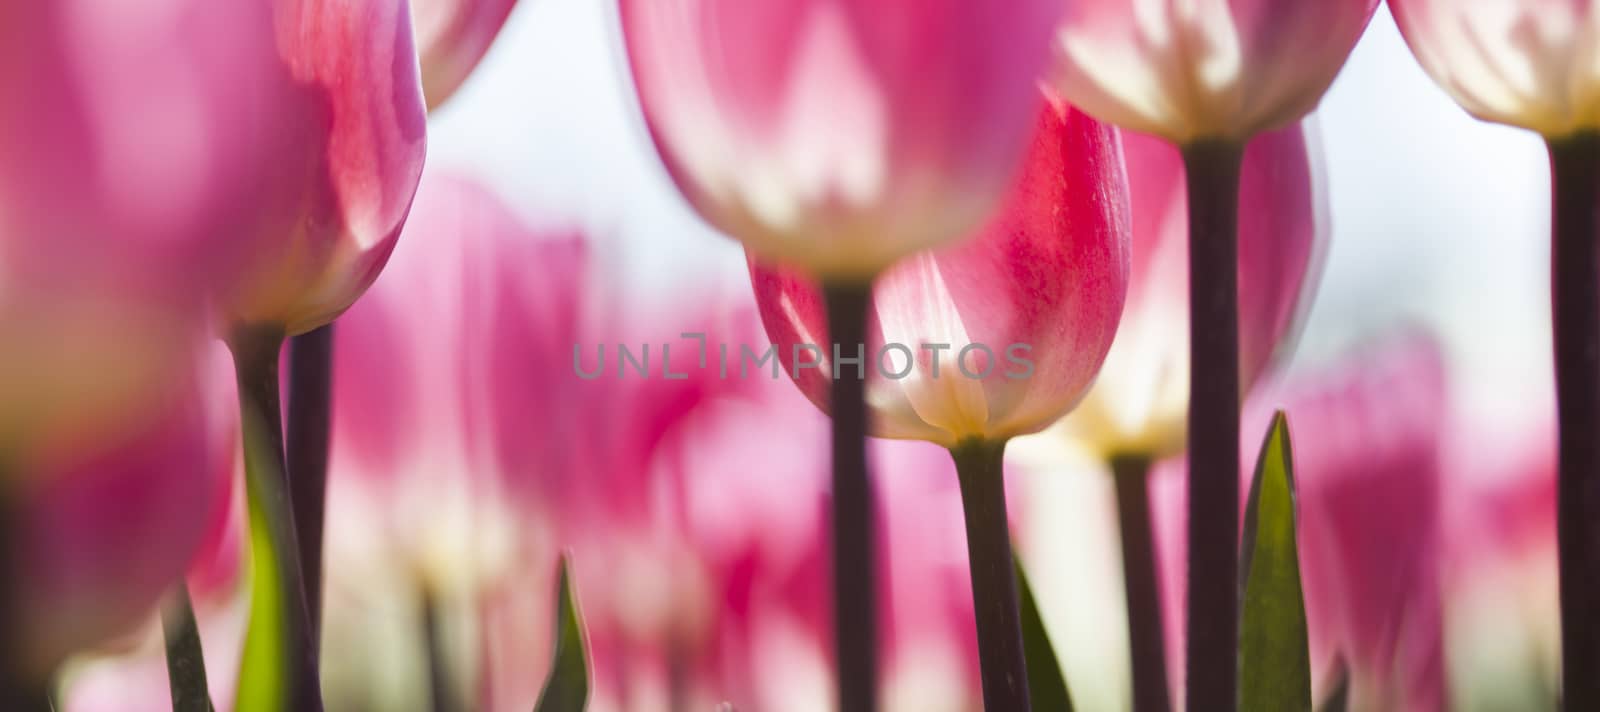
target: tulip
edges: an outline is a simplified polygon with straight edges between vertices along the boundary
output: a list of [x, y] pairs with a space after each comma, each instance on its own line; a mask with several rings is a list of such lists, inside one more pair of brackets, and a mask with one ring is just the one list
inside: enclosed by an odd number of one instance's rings
[[1046, 428], [1075, 406], [1089, 390], [1116, 332], [1129, 277], [1129, 234], [1127, 185], [1115, 132], [1071, 107], [1054, 101], [1038, 113], [1036, 135], [1024, 166], [1001, 211], [968, 242], [909, 258], [881, 277], [874, 292], [875, 330], [856, 362], [848, 344], [827, 352], [807, 350], [807, 344], [829, 343], [818, 287], [795, 270], [770, 264], [752, 253], [750, 263], [757, 300], [781, 367], [816, 406], [826, 410], [832, 372], [865, 371], [876, 436], [924, 440], [952, 449], [972, 440], [1001, 441]]
[[[334, 356], [329, 551], [329, 638], [329, 706], [366, 708], [386, 698], [426, 700], [430, 683], [449, 687], [462, 705], [474, 709], [527, 709], [538, 696], [541, 671], [549, 652], [549, 608], [555, 602], [529, 593], [553, 590], [549, 566], [559, 547], [574, 549], [583, 603], [591, 628], [603, 622], [586, 571], [611, 571], [612, 541], [652, 515], [654, 486], [649, 479], [655, 444], [704, 391], [737, 383], [705, 379], [617, 378], [611, 349], [619, 342], [638, 348], [640, 328], [609, 320], [590, 278], [589, 246], [578, 233], [529, 229], [501, 200], [473, 181], [428, 173], [393, 259], [368, 295], [340, 319], [341, 346]], [[491, 654], [462, 657], [454, 646], [428, 649], [422, 624], [395, 626], [397, 610], [402, 622], [432, 617], [446, 633], [496, 621], [471, 642]], [[581, 366], [591, 368], [595, 346], [606, 347], [609, 373], [589, 381], [573, 363], [575, 346], [586, 352]], [[694, 343], [680, 341], [676, 328], [671, 334], [673, 370], [694, 366]], [[337, 654], [368, 648], [372, 639], [394, 640], [391, 654], [378, 657]], [[397, 670], [415, 670], [404, 684], [379, 682]], [[428, 681], [430, 657], [444, 680]], [[651, 334], [652, 352], [664, 342]]]
[[483, 58], [515, 5], [516, 0], [413, 0], [411, 7], [421, 65], [421, 79], [428, 108], [431, 112], [453, 95]]
[[1039, 114], [1035, 137], [1021, 174], [998, 215], [968, 243], [909, 258], [883, 276], [874, 295], [876, 332], [865, 341], [844, 341], [803, 369], [806, 344], [831, 343], [816, 288], [801, 276], [752, 261], [752, 278], [768, 333], [802, 391], [821, 408], [830, 408], [827, 389], [846, 367], [864, 371], [877, 434], [893, 438], [926, 440], [950, 449], [957, 462], [967, 515], [969, 551], [983, 657], [985, 704], [992, 709], [1025, 709], [1027, 700], [1000, 466], [1005, 444], [1012, 437], [1042, 430], [1072, 408], [1085, 395], [1112, 341], [1125, 297], [1129, 270], [1126, 184], [1114, 131], [1054, 99]]
[[212, 494], [223, 488], [225, 469], [212, 466], [232, 451], [219, 447], [210, 415], [217, 410], [199, 387], [191, 383], [139, 404], [139, 412], [117, 420], [61, 429], [9, 454], [27, 480], [11, 484], [12, 495], [28, 506], [10, 516], [21, 546], [13, 563], [23, 571], [17, 603], [20, 623], [7, 633], [20, 656], [7, 662], [19, 665], [25, 678], [44, 679], [69, 655], [128, 631], [154, 609], [157, 599], [170, 590], [200, 548], [210, 513], [203, 504], [217, 500]]
[[814, 0], [777, 6], [726, 0], [624, 0], [620, 7], [621, 24], [644, 118], [669, 174], [702, 217], [765, 259], [793, 263], [818, 279], [866, 280], [907, 254], [962, 238], [987, 215], [1007, 187], [1027, 142], [1029, 121], [1039, 102], [1035, 82], [1047, 60], [1050, 29], [1060, 12], [1058, 3], [1038, 0], [1015, 3], [1004, 12], [948, 0], [931, 3], [893, 2], [858, 8]]
[[[1180, 326], [1188, 311], [1186, 199], [1181, 156], [1169, 144], [1129, 132], [1123, 138], [1132, 207], [1132, 264], [1128, 299], [1117, 335], [1093, 388], [1063, 426], [1064, 431], [1105, 459], [1133, 457], [1155, 460], [1176, 454], [1183, 449], [1189, 380], [1188, 337]], [[1296, 126], [1261, 135], [1247, 149], [1241, 170], [1239, 251], [1240, 337], [1239, 364], [1241, 395], [1249, 395], [1258, 380], [1288, 351], [1302, 322], [1319, 276], [1330, 230], [1319, 144], [1307, 126]]]
[[1589, 493], [1600, 470], [1600, 448], [1594, 444], [1600, 429], [1600, 277], [1594, 266], [1600, 262], [1600, 222], [1594, 207], [1600, 191], [1600, 73], [1595, 66], [1597, 14], [1589, 1], [1508, 2], [1491, 0], [1470, 3], [1405, 0], [1391, 3], [1397, 24], [1422, 65], [1464, 108], [1481, 119], [1536, 130], [1546, 141], [1552, 166], [1552, 324], [1557, 387], [1559, 486], [1558, 508], [1562, 622], [1563, 694], [1568, 709], [1600, 708], [1600, 678], [1591, 673], [1600, 667], [1600, 534], [1600, 499]]
[[1218, 139], [1242, 143], [1256, 134], [1293, 123], [1314, 109], [1365, 29], [1379, 0], [1341, 0], [1285, 3], [1280, 0], [1229, 0], [1179, 5], [1150, 0], [1089, 0], [1070, 5], [1055, 44], [1054, 82], [1069, 99], [1094, 116], [1121, 127], [1159, 136], [1178, 145]]
[[274, 4], [283, 71], [304, 87], [298, 104], [283, 111], [300, 132], [281, 159], [279, 180], [261, 204], [289, 214], [282, 232], [251, 255], [252, 274], [224, 298], [225, 316], [234, 327], [267, 327], [294, 336], [326, 323], [348, 308], [377, 277], [395, 244], [418, 182], [425, 148], [425, 110], [405, 3], [392, 0], [277, 0]]
[[1505, 423], [1477, 419], [1460, 428], [1448, 445], [1446, 466], [1455, 485], [1446, 490], [1454, 517], [1450, 520], [1445, 553], [1446, 628], [1451, 708], [1473, 712], [1503, 709], [1557, 709], [1561, 698], [1557, 528], [1557, 455], [1549, 445], [1556, 435], [1553, 416], [1508, 429]]
[[1588, 0], [1524, 2], [1509, 0], [1482, 0], [1474, 3], [1455, 0], [1395, 0], [1389, 3], [1395, 20], [1419, 62], [1458, 103], [1479, 119], [1529, 129], [1551, 138], [1600, 129], [1600, 72], [1595, 71], [1588, 59], [1597, 49], [1592, 28], [1599, 17]]
[[[244, 657], [247, 667], [261, 655], [282, 655], [289, 680], [279, 688], [240, 687], [241, 699], [263, 697], [300, 710], [321, 708], [315, 660], [320, 594], [320, 572], [306, 569], [319, 563], [324, 484], [310, 477], [289, 488], [278, 388], [278, 359], [283, 339], [325, 325], [349, 307], [377, 277], [395, 244], [419, 179], [424, 150], [426, 117], [407, 4], [396, 0], [278, 0], [272, 4], [281, 72], [300, 89], [294, 102], [278, 107], [279, 117], [296, 134], [280, 148], [279, 171], [256, 204], [278, 232], [250, 255], [252, 271], [219, 298], [238, 375], [252, 523], [264, 533], [255, 556], [278, 568], [278, 576], [263, 579], [281, 588], [274, 596], [257, 596], [258, 608], [281, 603], [282, 611], [256, 610]], [[282, 620], [283, 641], [273, 644], [263, 626]], [[306, 474], [302, 458], [296, 457], [296, 471]], [[307, 434], [296, 426], [296, 442]]]
[[[1317, 371], [1297, 375], [1251, 399], [1245, 421], [1264, 430], [1274, 408], [1284, 407], [1298, 437], [1294, 449], [1298, 541], [1314, 682], [1325, 699], [1341, 664], [1349, 676], [1349, 710], [1413, 710], [1421, 712], [1455, 709], [1446, 701], [1442, 574], [1446, 548], [1443, 444], [1451, 426], [1439, 416], [1449, 412], [1449, 384], [1439, 344], [1423, 332], [1394, 334]], [[1162, 573], [1161, 592], [1167, 615], [1183, 620], [1184, 482], [1173, 471], [1152, 475]], [[1169, 635], [1173, 657], [1183, 649], [1181, 628]], [[1243, 452], [1260, 446], [1247, 440], [1238, 444]]]
[[[1371, 18], [1378, 0], [1218, 0], [1202, 3], [1168, 3], [1157, 0], [1092, 0], [1071, 4], [1056, 41], [1054, 81], [1065, 97], [1099, 118], [1125, 128], [1155, 135], [1181, 148], [1184, 160], [1189, 214], [1190, 365], [1188, 475], [1203, 483], [1191, 501], [1191, 607], [1205, 613], [1190, 616], [1187, 704], [1188, 709], [1230, 709], [1236, 706], [1238, 522], [1232, 503], [1237, 498], [1240, 395], [1239, 287], [1237, 269], [1241, 159], [1246, 146], [1257, 134], [1290, 124], [1314, 109]], [[1139, 712], [1166, 708], [1140, 705]]]
[[[764, 259], [793, 264], [824, 283], [831, 328], [839, 343], [862, 343], [872, 278], [902, 256], [963, 237], [984, 219], [1007, 187], [1027, 142], [1028, 123], [1040, 101], [1034, 84], [1048, 58], [1049, 37], [1062, 8], [1056, 0], [1015, 1], [1001, 11], [958, 0], [842, 4], [826, 0], [764, 5], [736, 0], [623, 0], [618, 13], [644, 121], [671, 178], [702, 217]], [[865, 456], [866, 410], [861, 379], [835, 379], [833, 407], [836, 640], [841, 704], [847, 712], [874, 710], [877, 685], [872, 489]]]
[[270, 15], [263, 5], [180, 0], [130, 13], [123, 3], [75, 0], [56, 3], [7, 3], [0, 11], [0, 202], [0, 393], [0, 561], [0, 693], [0, 697], [24, 705], [62, 655], [124, 628], [173, 582], [197, 544], [207, 489], [202, 430], [196, 427], [198, 344], [207, 331], [206, 299], [239, 278], [267, 233], [255, 198], [280, 170], [278, 149], [294, 137], [281, 115], [261, 108], [291, 106], [299, 94], [282, 72]]
[[271, 31], [253, 29], [267, 21], [263, 10], [180, 0], [126, 24], [127, 14], [97, 0], [63, 3], [9, 3], [0, 13], [0, 175], [0, 380], [0, 443], [14, 447], [59, 421], [71, 425], [90, 414], [142, 402], [190, 373], [193, 343], [205, 330], [202, 308], [209, 291], [238, 279], [250, 250], [260, 245], [251, 197], [274, 167], [273, 145], [286, 137], [278, 123], [253, 107], [287, 100], [289, 88], [273, 82], [277, 59]]

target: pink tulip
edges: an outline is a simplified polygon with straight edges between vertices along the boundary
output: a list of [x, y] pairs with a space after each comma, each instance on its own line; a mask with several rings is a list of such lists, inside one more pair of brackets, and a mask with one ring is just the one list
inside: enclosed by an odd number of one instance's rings
[[844, 3], [825, 0], [757, 4], [741, 0], [622, 0], [619, 16], [645, 121], [670, 175], [702, 217], [764, 259], [793, 263], [819, 279], [868, 279], [902, 256], [963, 237], [987, 216], [1009, 183], [1026, 144], [1030, 120], [1039, 102], [1034, 83], [1046, 65], [1050, 32], [1061, 12], [1058, 0], [1021, 0], [1001, 9], [957, 0]]
[[1393, 0], [1389, 3], [1399, 28], [1422, 66], [1467, 110], [1483, 120], [1528, 128], [1552, 138], [1583, 130], [1600, 129], [1600, 73], [1592, 59], [1599, 49], [1594, 28], [1600, 18], [1590, 0]]
[[[1329, 369], [1291, 379], [1278, 389], [1253, 400], [1247, 409], [1243, 461], [1253, 466], [1272, 408], [1283, 407], [1289, 416], [1297, 491], [1297, 534], [1317, 694], [1327, 695], [1337, 661], [1349, 667], [1353, 710], [1445, 710], [1446, 704], [1441, 563], [1444, 551], [1441, 446], [1448, 425], [1439, 419], [1448, 411], [1446, 374], [1438, 345], [1428, 336], [1409, 334], [1390, 339]], [[1173, 671], [1183, 650], [1184, 478], [1158, 473], [1153, 485], [1167, 629]]]
[[361, 295], [381, 271], [397, 239], [419, 179], [424, 155], [426, 115], [407, 5], [397, 0], [274, 0], [275, 26], [283, 70], [300, 89], [296, 102], [280, 110], [296, 135], [278, 149], [278, 172], [256, 203], [277, 234], [251, 254], [251, 272], [224, 298], [224, 312], [233, 325], [281, 325], [289, 336], [302, 333], [332, 321]]
[[454, 94], [485, 55], [515, 5], [516, 0], [412, 0], [411, 6], [421, 64], [423, 90], [430, 111], [438, 107]]
[[[1128, 300], [1117, 335], [1093, 389], [1066, 423], [1066, 430], [1102, 455], [1136, 454], [1163, 457], [1183, 449], [1189, 390], [1188, 357], [1188, 230], [1184, 170], [1178, 150], [1157, 139], [1125, 132], [1124, 137], [1132, 210], [1132, 269]], [[1245, 155], [1240, 196], [1239, 305], [1241, 383], [1246, 393], [1293, 341], [1319, 277], [1329, 232], [1327, 205], [1318, 144], [1304, 127], [1294, 127], [1264, 134], [1252, 141]]]
[[101, 0], [66, 0], [46, 3], [7, 3], [0, 11], [0, 174], [0, 367], [0, 441], [25, 440], [61, 421], [69, 425], [88, 417], [120, 417], [106, 412], [146, 401], [189, 372], [192, 347], [206, 326], [203, 304], [211, 291], [238, 280], [250, 252], [261, 244], [256, 195], [278, 164], [277, 147], [290, 138], [276, 108], [294, 103], [294, 91], [281, 76], [267, 9], [250, 4], [174, 0], [149, 9]]
[[1457, 710], [1556, 709], [1560, 687], [1561, 651], [1557, 558], [1555, 419], [1552, 415], [1516, 425], [1507, 424], [1504, 418], [1478, 418], [1464, 424], [1447, 445], [1445, 466], [1452, 484], [1447, 489], [1444, 583], [1451, 697]]
[[1157, 135], [1180, 145], [1203, 139], [1242, 141], [1260, 132], [1289, 125], [1314, 109], [1370, 20], [1379, 0], [1210, 0], [1206, 2], [1174, 3], [1163, 0], [1085, 0], [1071, 4], [1056, 41], [1055, 83], [1067, 98], [1098, 118], [1124, 128]]
[[[420, 654], [414, 619], [388, 611], [416, 611], [418, 591], [429, 590], [478, 631], [451, 664], [479, 710], [526, 710], [536, 698], [549, 653], [551, 566], [558, 548], [571, 548], [594, 658], [595, 710], [657, 709], [650, 695], [680, 679], [688, 708], [707, 709], [726, 699], [744, 709], [815, 710], [831, 701], [826, 602], [826, 453], [808, 445], [826, 432], [827, 420], [790, 387], [764, 373], [744, 379], [719, 377], [717, 345], [749, 345], [763, 338], [753, 307], [730, 312], [679, 304], [688, 319], [665, 331], [645, 315], [611, 309], [588, 287], [603, 278], [579, 236], [539, 233], [523, 226], [500, 201], [470, 182], [429, 175], [391, 263], [369, 294], [343, 317], [336, 360], [327, 640], [329, 705], [362, 706]], [[953, 691], [937, 703], [970, 710], [978, 691], [955, 478], [926, 478], [949, 467], [947, 454], [916, 444], [896, 444], [877, 451], [901, 472], [884, 478], [885, 495], [914, 504], [916, 516], [889, 515], [883, 541], [888, 542], [886, 681], [897, 710], [929, 710], [917, 691]], [[617, 376], [615, 344], [671, 344], [672, 369], [690, 377], [667, 381], [653, 359], [650, 377]], [[583, 369], [591, 368], [598, 344], [607, 348], [605, 373], [588, 380], [574, 371], [573, 346], [581, 346]], [[398, 641], [393, 659], [350, 654], [375, 639]], [[710, 345], [708, 368], [697, 368], [696, 343], [677, 334], [703, 330]], [[776, 442], [748, 438], [751, 427], [794, 435]]]
[[[1037, 131], [1025, 166], [1001, 212], [968, 243], [913, 257], [887, 272], [874, 291], [875, 320], [860, 368], [868, 372], [867, 400], [876, 415], [876, 434], [892, 438], [928, 440], [949, 447], [971, 437], [1000, 440], [1042, 429], [1073, 407], [1088, 389], [1111, 342], [1122, 307], [1128, 275], [1127, 210], [1117, 139], [1110, 129], [1070, 107], [1053, 102], [1038, 113]], [[813, 402], [826, 409], [834, 354], [805, 348], [807, 344], [830, 344], [818, 288], [801, 274], [764, 264], [752, 253], [751, 274], [763, 318], [781, 363]], [[947, 344], [943, 354], [923, 344]], [[842, 346], [841, 358], [850, 357], [849, 346]], [[842, 374], [855, 367], [841, 362]]]
[[[224, 426], [227, 392], [191, 381], [138, 404], [137, 415], [112, 421], [82, 422], [75, 428], [63, 427], [12, 452], [11, 461], [25, 479], [10, 484], [10, 495], [27, 505], [13, 513], [18, 544], [20, 626], [14, 632], [25, 672], [48, 675], [66, 656], [131, 630], [154, 611], [158, 599], [171, 591], [199, 551], [232, 471], [234, 449]], [[219, 369], [201, 369], [205, 373], [220, 374]]]

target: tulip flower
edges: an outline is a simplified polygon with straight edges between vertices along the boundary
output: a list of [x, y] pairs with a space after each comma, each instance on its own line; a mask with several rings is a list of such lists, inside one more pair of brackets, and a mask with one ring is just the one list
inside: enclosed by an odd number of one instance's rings
[[[348, 308], [376, 278], [395, 244], [418, 182], [424, 153], [426, 116], [407, 3], [397, 0], [276, 0], [272, 5], [281, 73], [299, 89], [294, 101], [275, 108], [295, 135], [278, 148], [280, 169], [255, 202], [276, 235], [250, 254], [250, 271], [219, 299], [238, 374], [252, 522], [264, 532], [255, 555], [278, 569], [278, 575], [263, 580], [280, 588], [274, 595], [260, 597], [244, 655], [247, 667], [263, 655], [281, 655], [288, 679], [283, 685], [257, 689], [253, 678], [242, 680], [241, 698], [277, 699], [296, 709], [320, 709], [315, 658], [320, 596], [320, 572], [306, 569], [319, 563], [324, 484], [310, 477], [289, 488], [277, 379], [282, 340], [326, 324]], [[281, 620], [283, 641], [268, 642], [275, 634], [259, 628]], [[296, 440], [307, 435], [296, 422]], [[306, 472], [298, 456], [295, 470]]]
[[1058, 2], [1026, 0], [999, 12], [962, 2], [886, 3], [853, 8], [822, 0], [768, 6], [732, 0], [623, 0], [619, 14], [640, 103], [650, 133], [672, 179], [701, 216], [763, 258], [791, 263], [823, 280], [869, 278], [902, 256], [961, 238], [986, 217], [1008, 185], [1027, 142], [1029, 122], [1039, 102], [1035, 81], [1046, 65], [1050, 30], [1060, 13]]
[[1487, 121], [1526, 128], [1548, 137], [1566, 136], [1585, 131], [1600, 130], [1600, 73], [1587, 63], [1597, 49], [1591, 28], [1598, 15], [1588, 1], [1546, 2], [1427, 0], [1395, 0], [1389, 4], [1397, 24], [1420, 63], [1451, 96], [1474, 116]]
[[[1128, 299], [1115, 340], [1093, 388], [1062, 429], [1103, 458], [1138, 457], [1153, 460], [1176, 454], [1183, 448], [1189, 383], [1188, 338], [1181, 326], [1188, 310], [1186, 198], [1181, 157], [1176, 149], [1155, 138], [1129, 133], [1123, 136], [1132, 210], [1132, 263]], [[1246, 151], [1241, 172], [1238, 274], [1240, 301], [1240, 395], [1246, 395], [1293, 342], [1318, 281], [1330, 231], [1318, 141], [1307, 126], [1299, 125], [1258, 136]]]
[[283, 232], [251, 255], [252, 274], [224, 300], [226, 317], [234, 326], [269, 327], [288, 335], [303, 333], [334, 319], [360, 296], [380, 272], [398, 236], [419, 180], [425, 145], [425, 112], [406, 5], [396, 0], [276, 0], [276, 26], [284, 72], [305, 87], [299, 104], [285, 111], [301, 132], [283, 155], [280, 178], [262, 204], [288, 213]]
[[1600, 192], [1600, 74], [1595, 65], [1597, 12], [1590, 1], [1540, 2], [1402, 0], [1391, 4], [1397, 24], [1423, 67], [1468, 111], [1481, 119], [1535, 130], [1546, 140], [1552, 168], [1552, 330], [1557, 383], [1562, 651], [1565, 706], [1572, 709], [1600, 708], [1600, 678], [1591, 673], [1600, 667], [1600, 552], [1600, 514], [1589, 492], [1600, 469], [1600, 449], [1593, 445], [1600, 428], [1600, 277], [1594, 266], [1600, 262], [1600, 223], [1594, 204]]
[[[1027, 143], [1029, 123], [1040, 101], [1034, 84], [1048, 58], [1050, 35], [1062, 11], [1058, 0], [1021, 0], [1000, 10], [957, 0], [848, 4], [819, 0], [772, 4], [727, 0], [621, 0], [619, 16], [633, 78], [646, 125], [670, 176], [699, 215], [764, 259], [792, 264], [824, 282], [832, 333], [842, 344], [863, 342], [871, 279], [901, 257], [963, 237], [986, 217], [1007, 188]], [[877, 696], [871, 489], [865, 454], [866, 411], [861, 379], [836, 379], [833, 397], [835, 593], [840, 696], [845, 712], [873, 710]]]
[[1558, 709], [1561, 696], [1561, 624], [1559, 610], [1557, 532], [1557, 474], [1554, 416], [1508, 428], [1505, 423], [1478, 419], [1466, 423], [1447, 446], [1446, 467], [1456, 485], [1446, 489], [1451, 514], [1445, 552], [1446, 630], [1451, 708], [1473, 712], [1503, 709]]
[[829, 343], [818, 287], [798, 271], [769, 264], [753, 253], [749, 262], [757, 299], [780, 366], [819, 408], [828, 409], [828, 390], [835, 373], [865, 371], [876, 436], [924, 440], [952, 449], [972, 440], [1000, 441], [1046, 428], [1074, 407], [1088, 391], [1116, 332], [1129, 277], [1129, 235], [1127, 185], [1115, 132], [1071, 107], [1054, 101], [1038, 113], [1035, 139], [1015, 186], [1000, 212], [968, 242], [909, 258], [882, 276], [874, 293], [875, 329], [857, 360], [854, 345], [841, 345], [830, 353], [812, 345]]
[[0, 630], [0, 697], [24, 704], [63, 654], [125, 627], [172, 583], [197, 544], [208, 482], [193, 401], [208, 297], [240, 278], [271, 230], [255, 199], [282, 169], [280, 148], [294, 140], [293, 127], [276, 108], [296, 106], [300, 94], [282, 68], [269, 8], [260, 5], [179, 0], [131, 13], [124, 3], [76, 0], [56, 3], [7, 3], [0, 11], [0, 193], [0, 442]]
[[274, 118], [254, 108], [289, 100], [290, 87], [275, 81], [277, 54], [264, 10], [179, 0], [135, 23], [104, 1], [82, 0], [69, 3], [9, 3], [0, 12], [0, 191], [0, 343], [0, 443], [21, 442], [59, 420], [71, 425], [85, 414], [142, 402], [189, 374], [192, 346], [205, 329], [203, 303], [211, 290], [237, 280], [251, 249], [261, 246], [252, 196], [276, 166], [272, 148], [287, 137]]
[[25, 678], [46, 679], [65, 657], [128, 630], [154, 610], [157, 599], [170, 590], [200, 548], [210, 513], [205, 505], [223, 487], [225, 470], [209, 466], [232, 452], [218, 446], [210, 415], [215, 410], [199, 387], [191, 384], [139, 404], [139, 411], [116, 420], [61, 429], [10, 454], [16, 468], [29, 479], [9, 485], [12, 496], [28, 505], [10, 516], [20, 546], [13, 564], [26, 574], [19, 580], [18, 625], [7, 632], [19, 657], [11, 659]]
[[828, 354], [813, 344], [831, 342], [816, 287], [797, 274], [767, 267], [752, 259], [752, 277], [765, 323], [780, 356], [803, 392], [821, 408], [829, 408], [828, 383], [863, 370], [877, 435], [924, 440], [949, 448], [957, 460], [967, 517], [972, 575], [983, 652], [986, 706], [996, 709], [1024, 709], [1027, 703], [1000, 466], [1006, 440], [1045, 428], [1077, 404], [1088, 389], [1112, 341], [1125, 297], [1129, 269], [1126, 182], [1114, 131], [1054, 99], [1039, 114], [1035, 137], [1021, 174], [1001, 211], [971, 242], [910, 258], [883, 276], [874, 295], [876, 331], [865, 340], [838, 342]]
[[[1230, 709], [1236, 706], [1238, 516], [1231, 503], [1237, 498], [1240, 389], [1239, 287], [1237, 269], [1241, 159], [1247, 144], [1260, 133], [1289, 125], [1314, 109], [1370, 20], [1379, 0], [1219, 0], [1203, 3], [1168, 3], [1157, 0], [1089, 0], [1071, 4], [1055, 45], [1054, 83], [1065, 97], [1098, 118], [1125, 128], [1158, 136], [1182, 149], [1188, 197], [1190, 319], [1189, 475], [1202, 483], [1191, 502], [1191, 607], [1205, 613], [1190, 616], [1187, 704], [1188, 709]], [[1136, 712], [1166, 708], [1140, 705]]]
[[1366, 27], [1377, 6], [1377, 0], [1284, 3], [1279, 0], [1225, 0], [1197, 5], [1179, 5], [1150, 0], [1091, 0], [1070, 5], [1056, 42], [1053, 80], [1066, 96], [1096, 117], [1125, 128], [1159, 136], [1179, 145], [1218, 139], [1242, 142], [1261, 132], [1292, 124], [1315, 108]]
[[[1424, 333], [1404, 333], [1390, 336], [1325, 368], [1293, 377], [1254, 398], [1246, 410], [1246, 422], [1264, 429], [1274, 408], [1285, 407], [1298, 434], [1294, 450], [1298, 545], [1315, 686], [1325, 698], [1338, 681], [1330, 678], [1342, 664], [1349, 676], [1349, 710], [1412, 710], [1423, 712], [1456, 709], [1446, 701], [1442, 574], [1446, 548], [1443, 446], [1451, 425], [1440, 416], [1449, 412], [1447, 374], [1438, 343]], [[1183, 616], [1184, 484], [1177, 472], [1159, 472], [1151, 476], [1162, 572], [1160, 586], [1166, 614], [1181, 622]], [[1181, 627], [1168, 636], [1170, 654], [1176, 659], [1183, 649]], [[1240, 442], [1241, 451], [1259, 448], [1259, 443]]]
[[452, 96], [482, 59], [515, 5], [516, 0], [414, 0], [411, 4], [412, 16], [420, 58], [423, 90], [429, 111], [434, 110]]

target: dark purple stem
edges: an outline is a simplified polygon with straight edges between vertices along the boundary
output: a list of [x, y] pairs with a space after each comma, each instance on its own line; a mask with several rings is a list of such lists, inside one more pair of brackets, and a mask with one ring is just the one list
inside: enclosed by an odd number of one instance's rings
[[970, 574], [977, 630], [984, 709], [1026, 712], [1031, 709], [1020, 615], [1020, 608], [1006, 506], [1003, 471], [1004, 442], [967, 441], [951, 449], [957, 468], [964, 513]]
[[1186, 683], [1188, 710], [1230, 711], [1236, 708], [1238, 619], [1239, 443], [1240, 390], [1237, 304], [1237, 214], [1242, 146], [1228, 141], [1199, 141], [1183, 147], [1188, 192], [1191, 386], [1188, 417], [1189, 522]]
[[308, 611], [314, 641], [320, 640], [322, 604], [323, 548], [330, 428], [332, 371], [333, 323], [304, 334], [290, 340], [290, 376], [287, 428], [287, 451], [290, 488], [307, 596]]
[[1600, 197], [1600, 133], [1588, 132], [1549, 141], [1553, 188], [1552, 283], [1553, 327], [1558, 414], [1558, 506], [1557, 517], [1562, 654], [1562, 693], [1565, 710], [1600, 710], [1600, 360], [1600, 249], [1597, 245], [1597, 229], [1600, 225], [1596, 199]]
[[[836, 662], [840, 712], [873, 712], [877, 709], [878, 651], [875, 532], [872, 489], [866, 458], [867, 412], [864, 398], [865, 382], [853, 369], [844, 369], [832, 382], [830, 406], [832, 425], [832, 535]], [[829, 327], [833, 343], [841, 345], [841, 352], [854, 354], [856, 344], [864, 344], [867, 315], [871, 300], [870, 284], [824, 285]]]
[[1118, 506], [1132, 675], [1133, 712], [1167, 712], [1170, 708], [1165, 652], [1164, 631], [1147, 483], [1150, 461], [1147, 456], [1115, 456], [1110, 459]]

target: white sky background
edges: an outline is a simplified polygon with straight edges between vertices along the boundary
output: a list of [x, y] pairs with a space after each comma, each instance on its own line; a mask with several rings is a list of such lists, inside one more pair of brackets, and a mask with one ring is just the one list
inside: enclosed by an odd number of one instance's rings
[[[1432, 84], [1407, 51], [1386, 8], [1382, 8], [1318, 113], [1326, 156], [1334, 231], [1323, 282], [1297, 355], [1295, 368], [1326, 360], [1395, 324], [1410, 322], [1430, 326], [1446, 340], [1461, 412], [1509, 426], [1548, 411], [1551, 398], [1548, 325], [1548, 168], [1542, 145], [1532, 134], [1474, 121]], [[745, 290], [741, 251], [700, 222], [672, 188], [645, 135], [629, 88], [610, 3], [603, 0], [523, 0], [482, 67], [434, 119], [429, 167], [474, 175], [493, 187], [533, 225], [583, 227], [644, 297], [713, 287]]]

